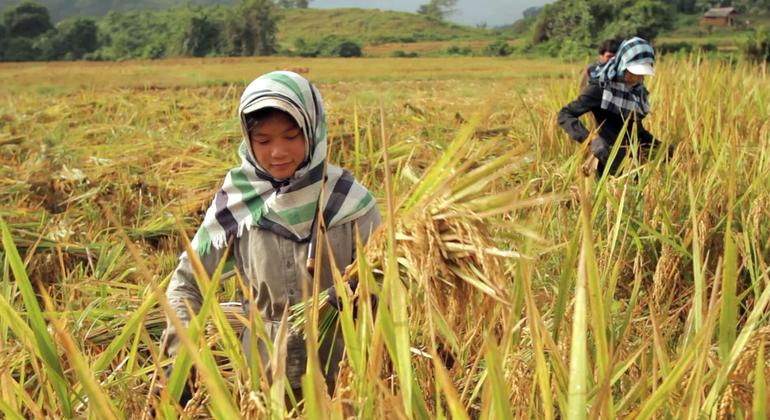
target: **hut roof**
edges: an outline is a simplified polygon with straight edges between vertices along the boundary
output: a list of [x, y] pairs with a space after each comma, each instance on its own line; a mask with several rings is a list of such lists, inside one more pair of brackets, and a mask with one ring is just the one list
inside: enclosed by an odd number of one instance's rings
[[712, 8], [705, 12], [703, 16], [710, 18], [725, 18], [731, 15], [737, 14], [736, 8], [732, 7], [723, 7], [719, 8]]

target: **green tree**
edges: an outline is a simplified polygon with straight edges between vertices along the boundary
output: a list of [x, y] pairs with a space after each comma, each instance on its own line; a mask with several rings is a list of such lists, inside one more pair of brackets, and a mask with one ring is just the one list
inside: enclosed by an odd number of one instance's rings
[[530, 19], [535, 17], [541, 13], [543, 9], [543, 7], [534, 6], [526, 9], [522, 12], [524, 20], [525, 19]]
[[5, 61], [5, 57], [9, 39], [7, 33], [5, 26], [0, 19], [0, 61]]
[[358, 57], [364, 55], [360, 45], [354, 41], [347, 39], [331, 35], [323, 38], [310, 41], [300, 37], [295, 39], [293, 43], [293, 53], [303, 57], [315, 57], [319, 56], [332, 57]]
[[201, 13], [197, 13], [187, 18], [185, 22], [182, 37], [181, 54], [187, 56], [202, 57], [215, 52], [219, 41], [219, 36], [221, 29], [217, 23], [210, 19], [207, 15]]
[[356, 42], [349, 40], [345, 39], [337, 40], [327, 47], [328, 53], [326, 54], [330, 56], [343, 57], [358, 57], [362, 56], [362, 50], [360, 46]]
[[597, 30], [603, 26], [603, 16], [607, 14], [598, 3], [585, 0], [563, 0], [546, 6], [540, 15], [533, 29], [533, 40], [535, 44], [553, 40], [557, 42], [568, 40], [587, 46], [594, 41]]
[[94, 51], [99, 47], [98, 38], [98, 29], [96, 23], [93, 19], [80, 17], [76, 17], [62, 22], [58, 25], [56, 29], [64, 47], [64, 54], [67, 58], [76, 59], [81, 59], [86, 54]]
[[695, 12], [700, 13], [707, 11], [710, 7], [721, 7], [723, 2], [712, 0], [696, 0], [695, 5]]
[[503, 40], [498, 40], [492, 42], [486, 46], [484, 50], [484, 54], [490, 56], [510, 56], [513, 52], [513, 48], [509, 45], [507, 41]]
[[606, 26], [606, 28], [602, 33], [603, 38], [625, 37], [638, 36], [647, 40], [652, 40], [661, 32], [672, 28], [674, 14], [670, 5], [661, 0], [642, 0], [638, 1], [628, 1], [626, 7], [620, 7], [614, 20]]
[[174, 31], [178, 30], [177, 17], [169, 12], [132, 11], [119, 13], [112, 11], [99, 21], [100, 37], [101, 37], [99, 54], [104, 58], [111, 59], [157, 58], [173, 51], [172, 44], [179, 41]]
[[559, 0], [554, 3], [545, 6], [543, 10], [537, 17], [531, 29], [532, 45], [549, 54], [578, 59], [582, 56], [593, 53], [594, 48], [602, 39], [633, 36], [639, 36], [648, 40], [654, 39], [659, 33], [672, 27], [675, 5], [670, 5], [663, 0]]
[[455, 7], [458, 0], [431, 0], [427, 3], [419, 6], [417, 13], [423, 15], [432, 20], [442, 21], [455, 12]]
[[277, 0], [276, 3], [279, 7], [286, 8], [308, 8], [309, 4], [311, 0]]
[[763, 62], [770, 63], [770, 30], [764, 29], [762, 30], [755, 30], [750, 36], [744, 46], [744, 51], [746, 55], [751, 61], [758, 62]]
[[676, 0], [671, 3], [676, 10], [676, 11], [682, 13], [689, 13], [687, 14], [695, 13], [697, 9], [697, 0]]
[[47, 32], [53, 28], [47, 8], [39, 4], [28, 1], [26, 1], [6, 11], [3, 16], [3, 20], [7, 33], [9, 37], [15, 37], [34, 38]]
[[230, 54], [238, 56], [269, 55], [276, 51], [276, 31], [277, 19], [274, 12], [274, 4], [269, 0], [243, 0], [241, 4], [235, 9], [228, 26], [228, 40], [230, 47]]
[[735, 0], [731, 2], [733, 7], [734, 6], [740, 10], [743, 13], [754, 15], [766, 15], [770, 14], [770, 0]]
[[33, 61], [40, 60], [41, 54], [35, 44], [34, 39], [22, 37], [7, 37], [3, 43], [3, 60], [8, 61]]

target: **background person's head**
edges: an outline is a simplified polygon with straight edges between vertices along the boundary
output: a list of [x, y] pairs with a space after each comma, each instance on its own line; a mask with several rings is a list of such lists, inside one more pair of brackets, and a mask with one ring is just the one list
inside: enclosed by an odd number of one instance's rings
[[632, 59], [625, 64], [625, 71], [623, 75], [623, 81], [629, 86], [635, 86], [644, 81], [645, 76], [655, 76], [654, 63], [654, 55], [652, 58], [646, 57], [641, 57], [637, 56], [636, 59]]
[[274, 107], [266, 107], [245, 115], [251, 149], [258, 164], [274, 178], [278, 180], [289, 179], [306, 161], [306, 141], [303, 131], [295, 119], [288, 113]]
[[610, 59], [615, 56], [621, 41], [617, 39], [609, 39], [602, 42], [599, 46], [599, 59], [601, 63], [606, 63]]
[[618, 48], [615, 56], [606, 63], [598, 68], [591, 76], [600, 81], [620, 82], [632, 87], [637, 85], [643, 81], [645, 76], [655, 76], [654, 66], [655, 62], [655, 51], [648, 41], [638, 37], [633, 37], [623, 41]]

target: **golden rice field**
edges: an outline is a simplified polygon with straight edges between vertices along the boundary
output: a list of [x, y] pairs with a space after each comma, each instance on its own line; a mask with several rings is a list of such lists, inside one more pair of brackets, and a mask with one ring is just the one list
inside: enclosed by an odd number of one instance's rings
[[[309, 59], [256, 58], [110, 63], [0, 64], [0, 280], [0, 411], [3, 418], [141, 418], [152, 404], [160, 417], [219, 418], [546, 418], [767, 418], [770, 332], [770, 84], [766, 73], [748, 64], [665, 59], [649, 84], [654, 108], [646, 127], [678, 149], [669, 164], [654, 156], [631, 156], [623, 176], [598, 181], [584, 174], [587, 152], [556, 127], [555, 113], [577, 94], [580, 65], [546, 61], [481, 58], [392, 59]], [[310, 356], [303, 384], [304, 404], [287, 403], [280, 372], [268, 379], [246, 361], [236, 337], [217, 301], [234, 301], [241, 285], [237, 278], [199, 277], [202, 291], [211, 290], [185, 340], [177, 364], [200, 372], [198, 392], [185, 408], [175, 403], [184, 374], [160, 375], [169, 361], [158, 351], [165, 320], [165, 283], [227, 170], [238, 163], [237, 100], [247, 81], [275, 68], [303, 71], [323, 93], [329, 118], [330, 160], [349, 169], [376, 194], [385, 223], [350, 270], [380, 298], [375, 314], [365, 298], [356, 320], [346, 308], [335, 325], [345, 336], [346, 353], [334, 396], [325, 395], [319, 360]], [[303, 329], [313, 344], [324, 309], [317, 299], [306, 308]], [[260, 338], [264, 332], [259, 318], [250, 318], [246, 331]], [[149, 398], [157, 383], [167, 382], [159, 399]]]

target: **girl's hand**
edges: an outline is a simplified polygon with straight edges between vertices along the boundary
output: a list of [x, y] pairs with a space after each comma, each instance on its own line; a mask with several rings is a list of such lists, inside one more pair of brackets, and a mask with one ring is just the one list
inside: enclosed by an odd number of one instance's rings
[[[335, 286], [332, 286], [329, 290], [328, 301], [330, 305], [339, 311], [342, 307], [342, 301]], [[358, 279], [354, 278], [348, 282], [344, 282], [344, 288], [345, 292], [350, 299], [353, 299], [358, 283]]]

